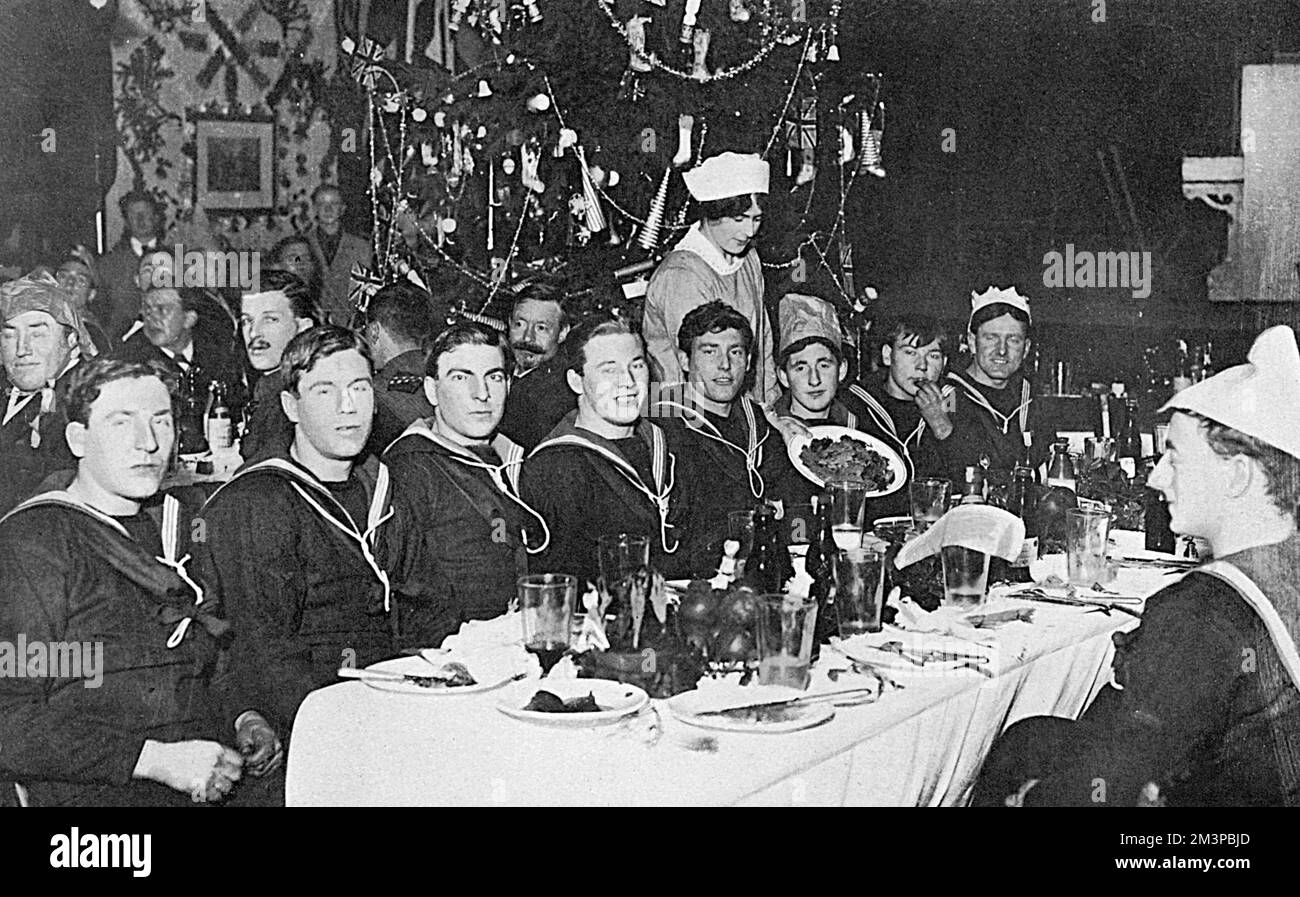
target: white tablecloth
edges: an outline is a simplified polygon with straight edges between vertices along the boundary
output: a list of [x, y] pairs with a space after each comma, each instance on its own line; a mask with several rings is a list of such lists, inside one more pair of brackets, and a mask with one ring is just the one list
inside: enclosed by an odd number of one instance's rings
[[[628, 725], [565, 731], [518, 721], [498, 712], [499, 690], [463, 696], [406, 695], [379, 691], [357, 681], [314, 691], [303, 703], [294, 725], [288, 764], [288, 805], [942, 805], [964, 803], [994, 738], [1014, 721], [1034, 715], [1078, 716], [1110, 677], [1113, 632], [1138, 625], [1134, 618], [1117, 612], [1110, 616], [1048, 604], [1036, 604], [1034, 623], [1013, 622], [998, 629], [997, 675], [990, 679], [971, 670], [893, 676], [905, 688], [886, 692], [873, 704], [837, 709], [835, 718], [820, 727], [782, 735], [712, 732], [685, 725], [655, 701], [663, 736], [651, 746], [645, 736], [655, 715], [647, 712]], [[686, 746], [703, 735], [716, 738], [715, 752], [691, 750]], [[1170, 580], [1145, 573], [1139, 588], [1144, 595]]]

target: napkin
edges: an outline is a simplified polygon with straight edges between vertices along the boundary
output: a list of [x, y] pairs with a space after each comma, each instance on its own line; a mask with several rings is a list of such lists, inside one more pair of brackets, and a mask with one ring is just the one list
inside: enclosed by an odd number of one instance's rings
[[500, 681], [530, 670], [535, 659], [526, 652], [522, 644], [522, 621], [519, 613], [510, 613], [491, 620], [464, 622], [457, 634], [446, 637], [440, 649], [425, 649], [419, 653], [431, 663], [439, 665], [450, 661], [463, 663], [478, 682]]
[[1025, 534], [1023, 521], [1007, 511], [986, 505], [963, 505], [948, 511], [923, 534], [903, 546], [894, 563], [901, 569], [940, 552], [941, 548], [949, 546], [960, 546], [1012, 561], [1019, 555]]

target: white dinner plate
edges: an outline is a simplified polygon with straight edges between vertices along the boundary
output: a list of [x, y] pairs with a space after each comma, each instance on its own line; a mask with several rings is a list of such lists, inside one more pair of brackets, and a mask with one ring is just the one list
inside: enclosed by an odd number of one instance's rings
[[[519, 720], [549, 726], [578, 728], [613, 723], [642, 710], [649, 702], [649, 695], [639, 687], [610, 680], [590, 679], [544, 680], [526, 681], [507, 692], [497, 704], [497, 708], [506, 715]], [[603, 710], [596, 712], [555, 713], [523, 710], [538, 691], [548, 691], [564, 701], [590, 695]]]
[[[366, 685], [378, 690], [406, 694], [426, 696], [449, 696], [479, 693], [500, 687], [512, 678], [511, 674], [498, 670], [480, 679], [484, 672], [466, 664], [477, 681], [474, 685], [457, 687], [439, 686], [425, 687], [409, 681], [386, 681], [363, 679]], [[380, 662], [365, 668], [370, 670], [418, 676], [428, 676], [437, 668], [419, 656], [406, 656]], [[448, 660], [455, 659], [449, 656]]]
[[883, 489], [866, 493], [868, 498], [876, 498], [888, 495], [901, 489], [906, 482], [907, 472], [905, 463], [895, 450], [878, 438], [854, 429], [835, 425], [819, 425], [808, 428], [810, 436], [796, 436], [790, 439], [788, 445], [788, 455], [794, 467], [810, 481], [824, 488], [826, 484], [823, 479], [815, 475], [801, 459], [802, 450], [814, 439], [827, 438], [836, 441], [843, 437], [849, 437], [882, 455], [887, 461], [893, 478], [890, 484]]
[[[668, 700], [668, 707], [675, 717], [688, 725], [716, 730], [757, 734], [779, 734], [797, 731], [823, 724], [834, 717], [835, 711], [830, 701], [774, 708], [763, 714], [756, 713], [746, 717], [719, 715], [701, 715], [699, 711], [735, 703], [755, 702], [766, 700], [768, 696], [781, 698], [776, 687], [741, 687], [737, 686], [737, 700], [720, 703], [718, 694], [712, 689], [708, 695], [696, 690], [681, 693]], [[809, 693], [790, 689], [778, 689], [792, 697], [804, 696]]]

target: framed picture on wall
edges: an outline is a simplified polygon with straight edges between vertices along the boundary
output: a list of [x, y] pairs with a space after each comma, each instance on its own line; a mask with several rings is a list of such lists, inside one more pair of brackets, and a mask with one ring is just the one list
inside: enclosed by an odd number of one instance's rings
[[198, 117], [196, 121], [196, 153], [195, 204], [206, 210], [270, 210], [274, 205], [275, 174], [274, 169], [274, 148], [275, 128], [274, 119], [239, 119]]

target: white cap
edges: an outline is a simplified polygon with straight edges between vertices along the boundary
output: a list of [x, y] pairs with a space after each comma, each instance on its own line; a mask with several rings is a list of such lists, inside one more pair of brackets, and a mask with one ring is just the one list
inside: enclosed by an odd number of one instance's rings
[[690, 193], [694, 199], [701, 202], [717, 200], [757, 193], [764, 194], [769, 192], [770, 171], [768, 163], [755, 154], [741, 154], [726, 152], [705, 160], [701, 165], [684, 173], [683, 178]]
[[971, 317], [973, 321], [974, 314], [982, 308], [997, 303], [1004, 304], [1023, 311], [1032, 320], [1028, 299], [1018, 293], [1014, 287], [1002, 289], [991, 286], [983, 294], [977, 294], [973, 290], [971, 296], [972, 302]]
[[1264, 331], [1256, 339], [1248, 355], [1248, 363], [1229, 368], [1176, 394], [1161, 410], [1169, 409], [1196, 413], [1255, 438], [1294, 457], [1300, 458], [1300, 356], [1294, 332], [1287, 326], [1275, 326]]

